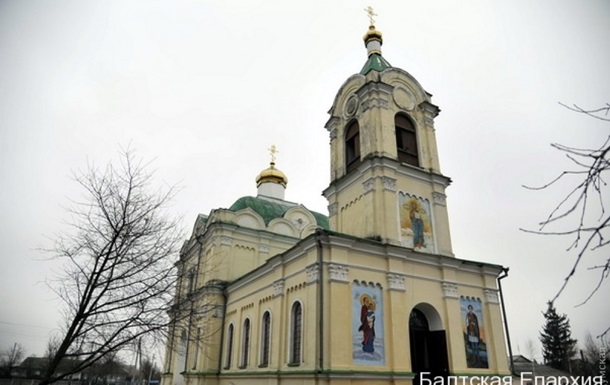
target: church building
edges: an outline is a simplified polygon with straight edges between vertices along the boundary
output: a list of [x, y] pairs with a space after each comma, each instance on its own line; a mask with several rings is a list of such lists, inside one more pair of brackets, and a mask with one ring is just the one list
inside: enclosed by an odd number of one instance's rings
[[382, 36], [372, 21], [364, 37], [368, 56], [361, 71], [346, 79], [334, 98], [326, 125], [330, 138], [330, 185], [322, 192], [328, 201], [328, 216], [284, 199], [288, 178], [276, 166], [274, 146], [271, 164], [256, 177], [257, 196], [243, 196], [227, 208], [219, 208], [197, 218], [191, 237], [184, 243], [177, 266], [181, 277], [170, 316], [175, 320], [167, 344], [161, 385], [255, 385], [314, 384], [369, 385], [417, 383], [423, 374], [433, 378], [453, 376], [510, 376], [498, 282], [508, 270], [495, 264], [459, 259], [453, 253], [448, 219], [446, 191], [452, 180], [441, 173], [433, 121], [440, 111], [417, 80], [404, 70], [391, 66], [381, 54]]

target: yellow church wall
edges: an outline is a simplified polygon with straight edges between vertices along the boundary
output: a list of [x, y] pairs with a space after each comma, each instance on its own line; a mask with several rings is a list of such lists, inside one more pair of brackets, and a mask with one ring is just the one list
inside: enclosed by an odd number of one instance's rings
[[[250, 362], [259, 361], [259, 331], [256, 327], [260, 324], [259, 320], [265, 310], [270, 310], [273, 317], [272, 321], [275, 326], [281, 327], [278, 316], [281, 312], [279, 301], [270, 301], [271, 296], [270, 291], [276, 275], [265, 275], [258, 280], [256, 285], [259, 289], [242, 293], [238, 290], [236, 294], [246, 296], [237, 305], [241, 311], [231, 319], [235, 324], [234, 348], [236, 350], [242, 334], [237, 334], [246, 317], [250, 317], [252, 328], [252, 337]], [[201, 266], [202, 274], [199, 281], [201, 286], [212, 279], [227, 279], [218, 272], [230, 272], [232, 265], [242, 263], [253, 256], [242, 252], [242, 247], [234, 247], [226, 241], [228, 237], [226, 231], [217, 231], [215, 235], [207, 245], [206, 254], [210, 254], [205, 258], [205, 266]], [[220, 341], [220, 332], [211, 330], [213, 325], [219, 322], [220, 318], [205, 318], [201, 320], [194, 320], [191, 329], [193, 335], [199, 327], [205, 338], [205, 352], [197, 349], [195, 343], [191, 343], [188, 349], [187, 362], [188, 372], [204, 372], [218, 369], [218, 352]], [[275, 362], [281, 362], [279, 353], [281, 347], [278, 334], [272, 333], [272, 346], [277, 346], [271, 350], [271, 366]], [[195, 267], [192, 261], [197, 261], [197, 249], [193, 248], [190, 255], [186, 258], [190, 264], [189, 268]], [[194, 307], [199, 310], [211, 304], [209, 300], [202, 298], [195, 303]], [[259, 303], [245, 303], [253, 296], [257, 297]], [[301, 259], [295, 263], [300, 270], [305, 265]], [[234, 349], [233, 363], [237, 362], [238, 358]], [[183, 293], [187, 292], [187, 284], [183, 282]], [[170, 369], [174, 364], [169, 364]], [[281, 278], [281, 272], [277, 276]], [[182, 328], [188, 328], [184, 324]], [[191, 363], [197, 361], [196, 365]], [[273, 358], [274, 354], [277, 358]]]
[[480, 290], [487, 287], [496, 288], [496, 282], [495, 277], [491, 276], [490, 279], [479, 271], [458, 270], [455, 275], [457, 282], [462, 282], [467, 284], [467, 286], [462, 287], [462, 292], [460, 292], [461, 295], [465, 295], [474, 296], [478, 297], [483, 298], [483, 292]]
[[490, 321], [488, 330], [492, 344], [492, 351], [491, 349], [492, 359], [497, 372], [506, 375], [510, 374], [509, 363], [506, 353], [507, 348], [504, 336], [502, 317], [499, 304], [494, 304], [488, 303], [486, 308], [487, 318]]
[[[204, 257], [200, 260], [205, 266], [200, 265], [198, 283], [202, 284], [207, 281], [216, 279], [223, 280], [233, 280], [240, 277], [264, 264], [266, 260], [275, 255], [284, 252], [295, 244], [298, 239], [265, 232], [264, 233], [233, 228], [232, 226], [220, 225], [216, 226], [210, 226], [203, 242]], [[194, 252], [199, 252], [200, 247], [193, 247]]]
[[[358, 212], [365, 212], [367, 205], [366, 199], [361, 189], [359, 192], [356, 188], [346, 191], [344, 200], [340, 207], [338, 207], [338, 215], [331, 218], [331, 226], [335, 226], [336, 229], [343, 229], [342, 232], [353, 234], [354, 229], [363, 229], [358, 231], [364, 234], [366, 226], [367, 217], [363, 215], [358, 216], [352, 214]], [[338, 222], [333, 223], [334, 219]]]
[[351, 303], [351, 286], [344, 282], [330, 282], [327, 286], [328, 299], [324, 311], [328, 318], [328, 324], [325, 330], [325, 335], [328, 336], [328, 342], [325, 346], [325, 355], [327, 358], [325, 365], [326, 369], [339, 370], [348, 370], [352, 369], [352, 352], [351, 345], [352, 337], [351, 316], [352, 312]]
[[[456, 318], [461, 320], [461, 313], [459, 299], [457, 298], [445, 298], [443, 307], [445, 320], [443, 324], [446, 331], [447, 344], [448, 348], [448, 355], [450, 366], [450, 370], [453, 374], [466, 366], [466, 357], [464, 347], [463, 330], [461, 322], [455, 322]], [[454, 322], [449, 321], [454, 320]]]
[[[315, 326], [315, 319], [316, 289], [315, 285], [307, 285], [306, 267], [315, 261], [315, 253], [313, 249], [300, 258], [292, 260], [274, 270], [268, 274], [258, 276], [250, 283], [231, 290], [226, 312], [233, 315], [225, 323], [225, 330], [232, 321], [236, 326], [236, 330], [241, 329], [245, 319], [250, 318], [252, 334], [249, 366], [239, 369], [235, 364], [228, 372], [284, 370], [312, 370], [314, 366], [315, 340], [308, 338], [303, 338], [302, 355], [302, 362], [297, 366], [289, 366], [289, 345], [288, 336], [290, 328], [290, 312], [293, 304], [297, 301], [301, 303], [303, 310], [302, 330], [304, 334]], [[259, 368], [260, 356], [260, 331], [262, 316], [267, 309], [271, 314], [271, 329], [270, 361], [267, 367]], [[273, 285], [282, 280], [283, 287], [279, 293]], [[240, 333], [236, 338], [242, 338]]]
[[[473, 264], [463, 268], [458, 260], [413, 252], [405, 249], [343, 237], [339, 237], [329, 243], [323, 242], [324, 318], [324, 355], [323, 369], [332, 373], [357, 373], [361, 376], [367, 373], [407, 373], [411, 371], [409, 316], [414, 307], [427, 304], [436, 310], [446, 333], [449, 365], [452, 374], [502, 374], [507, 368], [502, 326], [498, 305], [486, 303], [486, 285], [496, 283], [492, 273]], [[235, 326], [232, 365], [230, 369], [223, 369], [218, 384], [258, 384], [313, 383], [311, 377], [293, 378], [263, 374], [271, 372], [290, 372], [313, 373], [318, 367], [317, 356], [319, 348], [316, 342], [318, 334], [317, 302], [319, 297], [317, 281], [308, 276], [307, 271], [319, 261], [314, 238], [284, 255], [272, 259], [264, 266], [246, 276], [230, 289], [224, 332], [232, 321]], [[352, 289], [355, 281], [377, 284], [382, 287], [385, 363], [378, 366], [355, 365], [352, 356]], [[458, 295], [482, 298], [485, 328], [489, 341], [489, 369], [469, 369], [466, 364], [459, 299], [447, 294], [443, 286], [445, 282], [455, 283]], [[290, 318], [290, 309], [295, 300], [303, 304], [303, 361], [297, 366], [288, 366]], [[260, 368], [260, 322], [266, 310], [271, 312], [272, 328], [269, 366]], [[247, 317], [251, 323], [251, 341], [248, 367], [239, 369], [242, 324]], [[405, 283], [404, 290], [392, 289], [388, 282], [388, 272], [404, 275]], [[371, 383], [388, 384], [388, 381], [358, 380], [354, 379], [333, 379], [332, 383], [358, 384]], [[217, 361], [200, 358], [197, 370], [203, 372], [217, 368]], [[343, 266], [347, 268], [346, 277], [331, 274], [332, 266]], [[194, 383], [185, 385], [200, 385], [215, 383], [207, 378], [194, 376]], [[283, 284], [280, 294], [275, 287], [280, 280]], [[410, 383], [410, 380], [397, 380], [391, 383]], [[210, 347], [209, 353], [221, 347]], [[226, 355], [220, 363], [224, 366]]]
[[411, 372], [411, 355], [409, 345], [409, 337], [408, 322], [411, 309], [406, 303], [405, 293], [400, 291], [392, 290], [388, 290], [386, 294], [386, 309], [388, 316], [386, 331], [388, 334], [387, 340], [389, 341], [387, 358], [388, 358], [388, 366], [399, 372]]
[[[503, 336], [502, 321], [497, 304], [487, 303], [485, 290], [495, 290], [495, 273], [478, 267], [459, 268], [461, 262], [440, 263], [438, 257], [421, 255], [421, 262], [417, 261], [418, 253], [409, 253], [407, 258], [373, 255], [368, 252], [352, 249], [332, 248], [327, 254], [332, 262], [342, 263], [349, 267], [349, 283], [337, 282], [330, 282], [330, 306], [336, 314], [331, 314], [329, 330], [334, 330], [329, 342], [330, 354], [332, 358], [332, 369], [343, 370], [391, 370], [408, 373], [411, 369], [408, 330], [410, 312], [415, 307], [422, 304], [428, 304], [436, 310], [446, 333], [450, 371], [457, 373], [502, 374], [506, 369], [506, 354]], [[351, 316], [351, 281], [361, 281], [378, 283], [382, 286], [385, 311], [384, 315], [385, 345], [387, 360], [384, 366], [363, 368], [352, 364], [351, 349], [340, 348], [343, 341], [352, 339], [351, 322], [346, 322], [345, 315]], [[486, 312], [484, 322], [488, 335], [489, 369], [477, 369], [467, 368], [463, 335], [463, 322], [459, 299], [459, 295], [481, 298]], [[405, 275], [405, 291], [389, 290], [387, 282], [387, 275], [389, 271]], [[446, 292], [443, 286], [446, 282], [455, 286], [457, 291], [453, 293]], [[350, 247], [348, 242], [345, 247]]]
[[414, 168], [409, 171], [413, 175], [420, 176], [406, 178], [403, 174], [387, 166], [369, 166], [356, 176], [350, 175], [337, 188], [337, 192], [329, 197], [329, 203], [337, 205], [336, 214], [330, 216], [331, 226], [341, 232], [365, 238], [370, 237], [379, 237], [392, 243], [399, 244], [401, 237], [401, 222], [398, 192], [406, 193], [424, 199], [428, 202], [435, 247], [431, 249], [443, 255], [453, 256], [448, 221], [448, 212], [445, 204], [444, 185], [447, 180], [440, 177], [433, 181], [419, 170]]
[[[232, 315], [225, 320], [225, 334], [229, 325], [233, 323], [235, 329], [235, 335], [233, 343], [233, 350], [232, 365], [224, 370], [231, 371], [236, 371], [251, 370], [259, 365], [260, 361], [260, 328], [262, 316], [267, 309], [271, 314], [272, 331], [279, 326], [280, 321], [282, 320], [278, 319], [280, 303], [273, 299], [272, 283], [273, 281], [273, 276], [265, 276], [257, 283], [256, 288], [242, 288], [237, 290], [231, 294], [227, 306], [227, 313]], [[241, 360], [242, 354], [243, 326], [246, 319], [250, 319], [250, 329], [251, 333], [248, 366], [241, 368], [242, 364]], [[276, 341], [272, 341], [275, 333], [271, 332], [272, 339], [270, 353], [270, 367], [277, 366], [278, 360], [276, 356], [277, 352]], [[223, 358], [226, 362], [226, 351]]]

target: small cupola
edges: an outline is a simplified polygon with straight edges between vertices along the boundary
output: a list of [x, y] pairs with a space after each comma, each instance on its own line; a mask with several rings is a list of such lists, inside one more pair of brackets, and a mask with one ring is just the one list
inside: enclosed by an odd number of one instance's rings
[[381, 46], [383, 43], [382, 37], [382, 33], [378, 30], [376, 28], [372, 23], [363, 38], [365, 44], [366, 49], [367, 47], [367, 53], [369, 57], [374, 54], [381, 55]]
[[371, 6], [365, 9], [367, 13], [370, 21], [369, 27], [363, 38], [365, 46], [367, 50], [368, 59], [364, 66], [360, 72], [363, 76], [372, 70], [380, 72], [392, 66], [383, 58], [381, 51], [381, 47], [383, 43], [382, 34], [375, 26], [373, 17], [376, 16]]
[[284, 200], [284, 194], [288, 179], [284, 173], [275, 167], [276, 155], [278, 152], [274, 144], [269, 150], [271, 155], [270, 167], [267, 168], [260, 172], [256, 178], [257, 188], [257, 194], [260, 196], [264, 196], [282, 200]]

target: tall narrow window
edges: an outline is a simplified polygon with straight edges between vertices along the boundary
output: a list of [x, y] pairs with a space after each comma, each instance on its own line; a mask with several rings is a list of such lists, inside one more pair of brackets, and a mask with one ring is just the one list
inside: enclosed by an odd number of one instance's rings
[[292, 364], [299, 364], [301, 361], [302, 339], [302, 307], [299, 302], [295, 302], [292, 307], [291, 316], [291, 339], [290, 362]]
[[232, 361], [232, 351], [233, 345], [234, 329], [234, 325], [230, 324], [228, 329], [227, 338], [227, 346], [226, 359], [226, 363], [225, 368], [227, 369], [231, 367]]
[[357, 121], [352, 121], [349, 125], [346, 131], [345, 136], [345, 151], [346, 171], [349, 172], [357, 168], [360, 163], [360, 148], [359, 129], [359, 125]]
[[197, 331], [195, 345], [195, 353], [193, 358], [192, 369], [196, 369], [199, 356], [199, 351], [202, 347], [201, 340], [201, 328], [199, 327], [198, 326]]
[[269, 364], [270, 346], [270, 333], [271, 323], [270, 314], [268, 311], [263, 314], [261, 329], [261, 351], [260, 366], [266, 366]]
[[397, 152], [398, 158], [401, 162], [416, 166], [419, 166], [418, 151], [416, 132], [414, 125], [408, 117], [402, 114], [397, 114], [395, 117], [395, 129]]
[[247, 319], [244, 321], [243, 328], [242, 353], [242, 356], [240, 368], [244, 368], [248, 366], [249, 355], [250, 341], [250, 321], [251, 320]]
[[188, 292], [189, 294], [193, 292], [195, 289], [195, 272], [196, 271], [192, 270], [189, 272], [188, 279]]

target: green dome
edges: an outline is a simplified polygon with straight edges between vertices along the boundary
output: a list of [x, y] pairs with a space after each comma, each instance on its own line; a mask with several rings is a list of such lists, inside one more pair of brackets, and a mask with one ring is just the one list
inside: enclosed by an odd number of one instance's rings
[[[261, 216], [267, 225], [272, 220], [276, 218], [282, 218], [288, 210], [296, 206], [294, 205], [281, 203], [255, 197], [247, 196], [240, 198], [231, 205], [230, 210], [235, 212], [246, 208], [250, 208]], [[322, 214], [313, 211], [309, 211], [315, 218], [317, 225], [327, 230], [329, 230], [328, 217]]]

